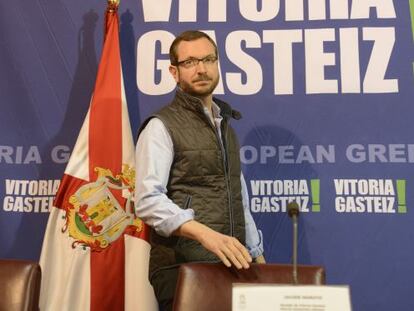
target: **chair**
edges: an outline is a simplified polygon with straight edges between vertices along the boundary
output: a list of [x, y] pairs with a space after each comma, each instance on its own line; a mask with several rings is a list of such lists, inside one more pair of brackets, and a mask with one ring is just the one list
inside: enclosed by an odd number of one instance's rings
[[[216, 264], [200, 263], [189, 263], [181, 265], [179, 272], [173, 310], [176, 311], [188, 311], [192, 310], [203, 311], [211, 310], [220, 311], [226, 311], [231, 310], [232, 283], [264, 283], [293, 284], [292, 269], [292, 265], [272, 264], [251, 264], [250, 268], [246, 270], [238, 270], [234, 268], [228, 268], [220, 263]], [[298, 265], [298, 283], [320, 285], [325, 284], [325, 272], [323, 267]]]
[[41, 276], [41, 270], [39, 264], [34, 262], [19, 260], [12, 260], [0, 259], [0, 311], [33, 311], [38, 310]]

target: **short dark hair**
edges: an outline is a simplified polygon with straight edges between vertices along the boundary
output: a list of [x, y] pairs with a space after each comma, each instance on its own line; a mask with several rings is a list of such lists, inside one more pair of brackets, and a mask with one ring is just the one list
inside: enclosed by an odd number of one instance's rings
[[195, 30], [187, 30], [189, 31], [185, 31], [176, 37], [170, 47], [169, 54], [170, 61], [172, 65], [177, 65], [178, 61], [177, 48], [180, 42], [185, 41], [194, 41], [198, 39], [205, 38], [211, 42], [214, 47], [215, 51], [215, 54], [218, 58], [218, 49], [216, 43], [212, 40], [210, 36], [203, 32]]

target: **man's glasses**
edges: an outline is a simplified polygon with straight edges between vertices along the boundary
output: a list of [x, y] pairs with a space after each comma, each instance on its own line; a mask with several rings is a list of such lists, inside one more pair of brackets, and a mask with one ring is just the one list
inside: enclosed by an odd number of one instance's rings
[[218, 59], [217, 56], [209, 55], [205, 57], [200, 59], [196, 58], [190, 58], [176, 63], [176, 66], [181, 66], [187, 69], [193, 68], [197, 66], [199, 64], [200, 60], [204, 65], [209, 66], [213, 65], [217, 60]]

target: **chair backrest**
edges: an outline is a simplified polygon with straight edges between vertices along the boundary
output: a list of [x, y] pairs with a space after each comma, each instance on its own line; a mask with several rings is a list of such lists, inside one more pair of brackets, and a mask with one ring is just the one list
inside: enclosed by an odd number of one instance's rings
[[[250, 268], [246, 270], [238, 270], [234, 268], [227, 268], [222, 264], [190, 263], [181, 265], [179, 273], [174, 301], [174, 311], [188, 311], [192, 310], [203, 311], [211, 310], [220, 311], [226, 311], [231, 310], [232, 283], [260, 283], [289, 284], [293, 284], [292, 269], [292, 265], [272, 264], [252, 264]], [[298, 283], [320, 285], [325, 284], [325, 272], [323, 267], [298, 265]]]
[[15, 311], [31, 311], [38, 310], [41, 278], [41, 272], [39, 264], [34, 262], [18, 260], [10, 260], [0, 259], [0, 310]]

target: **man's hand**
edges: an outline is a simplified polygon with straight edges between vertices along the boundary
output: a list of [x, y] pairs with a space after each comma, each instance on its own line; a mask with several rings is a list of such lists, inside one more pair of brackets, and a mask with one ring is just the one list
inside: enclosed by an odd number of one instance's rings
[[223, 263], [228, 267], [232, 265], [239, 269], [248, 269], [252, 259], [247, 250], [236, 238], [219, 233], [204, 225], [196, 221], [192, 220], [185, 223], [178, 228], [174, 233], [175, 235], [182, 236], [196, 240], [208, 250], [218, 256]]

